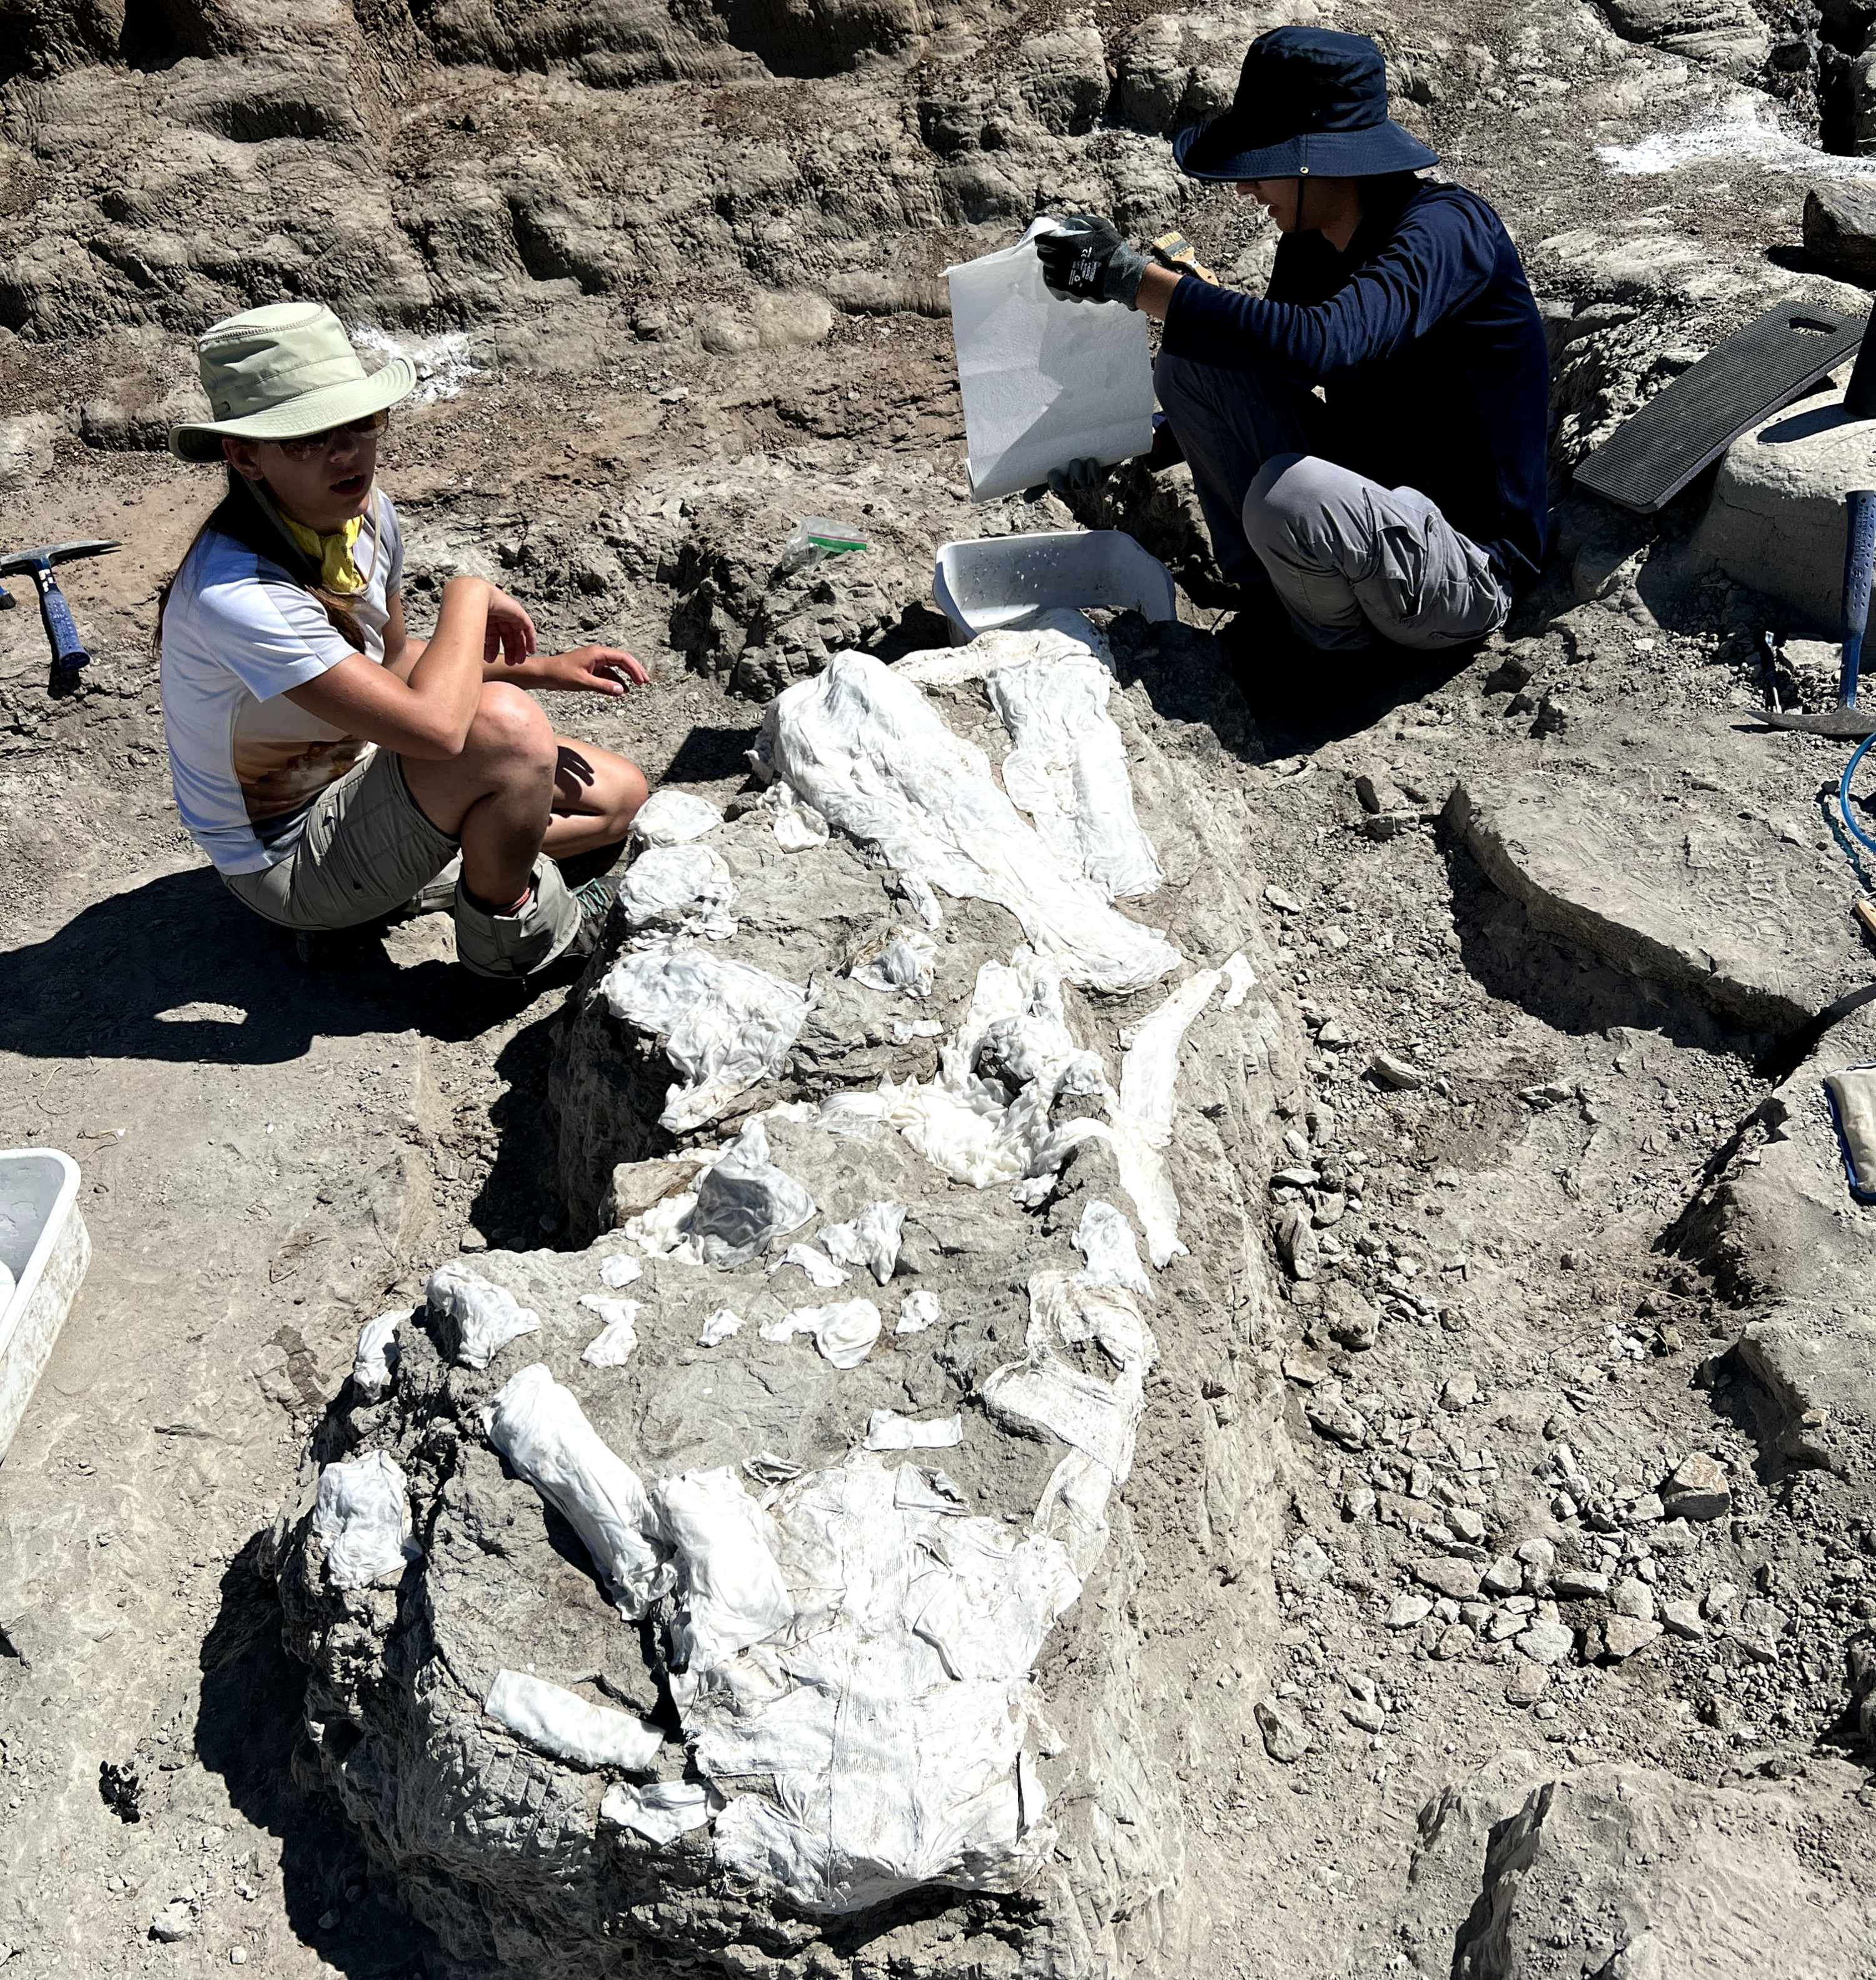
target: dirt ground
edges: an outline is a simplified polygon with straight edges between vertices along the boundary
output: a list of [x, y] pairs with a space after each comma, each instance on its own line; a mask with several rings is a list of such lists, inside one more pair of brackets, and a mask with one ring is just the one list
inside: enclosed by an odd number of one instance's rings
[[[1287, 1480], [1279, 1656], [1256, 1673], [1194, 1633], [1163, 1724], [1191, 1797], [1190, 1886], [1206, 1894], [1192, 1973], [1356, 1976], [1446, 1968], [1416, 1937], [1405, 1879], [1421, 1809], [1444, 1784], [1513, 1748], [1540, 1749], [1558, 1767], [1621, 1759], [1714, 1784], [1848, 1752], [1842, 1646], [1876, 1615], [1866, 1477], [1786, 1463], [1720, 1371], [1741, 1318], [1699, 1231], [1701, 1206], [1773, 1138], [1765, 1115], [1819, 1028], [1755, 1028], [1682, 974], [1620, 967], [1492, 885], [1448, 800], [1542, 786], [1597, 809], [1596, 747], [1635, 736], [1642, 782], [1718, 838], [1722, 870], [1841, 891], [1841, 917], [1818, 925], [1837, 1001], [1876, 976], [1847, 916], [1858, 886], [1816, 804], [1843, 752], [1740, 724], [1758, 691], [1738, 606], [1689, 583], [1581, 585], [1565, 563], [1501, 642], [1460, 670], [1326, 695], [1312, 715], [1263, 719], [1244, 756], [1286, 965], [1313, 1033], [1316, 1101], [1294, 1152], [1342, 1202], [1265, 1357], [1286, 1382], [1299, 1464]], [[67, 593], [98, 656], [79, 693], [52, 697], [31, 603], [0, 617], [0, 1144], [62, 1147], [80, 1161], [95, 1262], [0, 1477], [0, 1966], [26, 1980], [220, 1970], [386, 1980], [433, 1972], [427, 1941], [292, 1766], [301, 1686], [254, 1561], [314, 1422], [349, 1369], [358, 1324], [457, 1251], [552, 1244], [560, 1231], [546, 1073], [566, 992], [494, 992], [454, 968], [446, 918], [411, 921], [301, 962], [214, 879], [171, 808], [149, 642], [155, 593], [211, 500], [199, 476], [158, 454], [69, 444], [6, 533], [121, 538], [121, 553], [71, 568]], [[400, 416], [384, 470], [421, 572], [485, 567], [538, 613], [545, 643], [602, 637], [658, 663], [657, 683], [622, 703], [562, 697], [560, 726], [634, 756], [655, 781], [732, 792], [760, 710], [673, 645], [674, 567], [586, 590], [569, 574], [581, 546], [625, 566], [658, 506], [880, 495], [907, 558], [970, 527], [948, 327], [909, 310], [842, 317], [809, 362], [622, 342], [595, 365], [546, 370], [490, 356], [459, 396]], [[1633, 1659], [1572, 1663], [1519, 1689], [1520, 1666], [1483, 1655], [1486, 1618], [1396, 1612], [1429, 1490], [1407, 1421], [1445, 1424], [1472, 1453], [1478, 1506], [1548, 1507], [1574, 1479], [1632, 1511], [1692, 1450], [1715, 1453], [1731, 1480], [1731, 1517], [1690, 1529], [1641, 1579], [1689, 1600], [1722, 1585], [1775, 1604], [1787, 1640], [1774, 1660], [1711, 1636], [1665, 1636]], [[1763, 177], [1735, 196], [1716, 168], [1653, 209], [1581, 191], [1566, 123], [1522, 119], [1517, 88], [1472, 107], [1456, 168], [1515, 217], [1554, 312], [1617, 299], [1649, 335], [1614, 321], [1570, 378], [1574, 417], [1605, 418], [1661, 350], [1741, 311], [1762, 269], [1725, 293], [1655, 287], [1622, 259], [1641, 232], [1642, 262], [1794, 232], [1798, 188]], [[1179, 1749], [1194, 1694], [1255, 1683], [1309, 1718], [1306, 1759]], [[35, 407], [85, 396], [82, 357], [13, 338], [0, 364]], [[1558, 10], [1532, 7], [1455, 26], [1535, 76]], [[1188, 222], [1219, 261], [1252, 251], [1242, 216], [1214, 202]], [[1332, 1327], [1329, 1282], [1357, 1288], [1382, 1321], [1355, 1350]], [[181, 1898], [198, 1922], [179, 1944], [152, 1939], [151, 1916]], [[1374, 1077], [1376, 1050], [1425, 1071], [1409, 1087]], [[107, 1800], [102, 1767], [134, 1770], [135, 1793]], [[1355, 786], [1387, 786], [1385, 836]], [[1053, 501], [1003, 520], [1066, 523]], [[1338, 1553], [1324, 1581], [1301, 1540]]]

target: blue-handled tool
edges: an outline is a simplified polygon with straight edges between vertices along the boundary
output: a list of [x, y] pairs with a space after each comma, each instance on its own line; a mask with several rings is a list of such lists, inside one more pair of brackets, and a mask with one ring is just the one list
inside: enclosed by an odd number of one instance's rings
[[54, 674], [73, 673], [88, 664], [91, 656], [81, 639], [68, 606], [53, 573], [55, 566], [69, 560], [112, 552], [121, 546], [115, 540], [80, 540], [0, 556], [0, 578], [12, 576], [30, 576], [37, 589], [44, 626], [52, 648]]
[[1832, 709], [1811, 714], [1768, 709], [1761, 718], [1774, 727], [1845, 739], [1862, 739], [1876, 733], [1876, 714], [1858, 706], [1861, 655], [1867, 626], [1873, 578], [1876, 576], [1876, 490], [1857, 490], [1846, 496], [1847, 526], [1841, 622], [1841, 653], [1838, 705]]

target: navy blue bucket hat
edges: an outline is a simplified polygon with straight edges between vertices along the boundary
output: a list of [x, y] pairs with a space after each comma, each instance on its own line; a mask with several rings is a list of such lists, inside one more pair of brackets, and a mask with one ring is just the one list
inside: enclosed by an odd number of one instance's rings
[[1252, 43], [1245, 58], [1232, 106], [1206, 123], [1179, 131], [1173, 143], [1176, 162], [1187, 175], [1204, 181], [1233, 181], [1307, 176], [1364, 177], [1422, 169], [1437, 163], [1436, 154], [1388, 118], [1385, 63], [1379, 50], [1368, 36], [1289, 25], [1266, 32]]

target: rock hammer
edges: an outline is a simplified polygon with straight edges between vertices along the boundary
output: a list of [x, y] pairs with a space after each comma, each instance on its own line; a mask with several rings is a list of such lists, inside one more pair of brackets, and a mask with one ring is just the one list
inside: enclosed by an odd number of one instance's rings
[[78, 540], [0, 556], [0, 579], [12, 576], [29, 576], [37, 588], [43, 623], [51, 646], [55, 673], [72, 673], [88, 664], [91, 656], [81, 640], [68, 606], [53, 573], [55, 566], [64, 562], [115, 551], [121, 546], [115, 540]]
[[1847, 494], [1846, 548], [1843, 584], [1840, 675], [1838, 706], [1813, 714], [1768, 709], [1759, 718], [1774, 727], [1844, 739], [1862, 739], [1876, 733], [1876, 708], [1858, 706], [1858, 693], [1863, 646], [1876, 566], [1876, 490], [1858, 490]]

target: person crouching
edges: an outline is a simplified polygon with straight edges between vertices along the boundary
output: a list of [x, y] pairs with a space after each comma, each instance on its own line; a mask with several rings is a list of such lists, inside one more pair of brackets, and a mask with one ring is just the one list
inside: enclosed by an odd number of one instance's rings
[[183, 822], [234, 895], [264, 919], [301, 932], [341, 929], [381, 919], [438, 892], [451, 895], [459, 959], [479, 976], [516, 981], [591, 951], [614, 898], [609, 881], [570, 888], [555, 862], [618, 844], [648, 792], [642, 772], [623, 757], [559, 735], [525, 689], [582, 689], [617, 697], [649, 676], [630, 653], [601, 646], [544, 656], [527, 611], [484, 577], [448, 579], [431, 636], [411, 635], [402, 596], [404, 548], [394, 507], [377, 484], [378, 453], [391, 407], [413, 390], [416, 374], [401, 357], [368, 375], [337, 317], [324, 307], [294, 302], [257, 308], [215, 324], [197, 341], [200, 372], [213, 417], [173, 427], [171, 449], [182, 460], [225, 467], [226, 488], [160, 599], [158, 630], [162, 701], [175, 799]]
[[1384, 61], [1368, 37], [1289, 26], [1265, 33], [1249, 49], [1232, 108], [1175, 139], [1175, 161], [1189, 177], [1232, 185], [1265, 206], [1282, 234], [1266, 294], [1261, 298], [1148, 263], [1100, 216], [1075, 214], [1036, 245], [1053, 291], [1081, 301], [1118, 301], [1165, 324], [1156, 392], [1192, 472], [1217, 562], [1252, 609], [1272, 595], [1307, 647], [1345, 653], [1380, 640], [1422, 651], [1463, 647], [1495, 631], [1538, 573], [1548, 549], [1547, 353], [1542, 323], [1515, 247], [1492, 208], [1468, 189], [1418, 177], [1437, 157], [1389, 118]]

